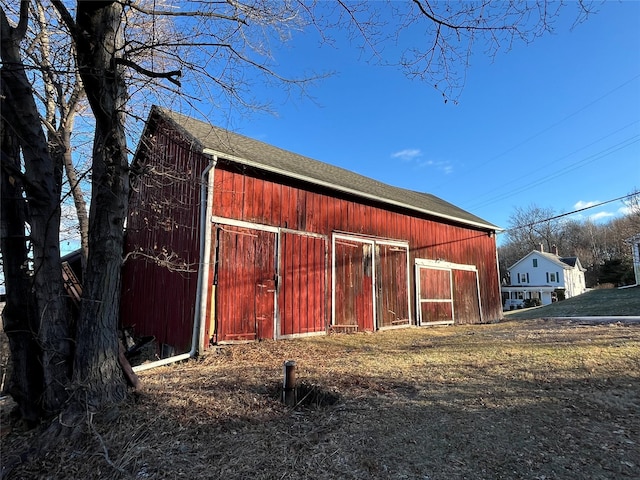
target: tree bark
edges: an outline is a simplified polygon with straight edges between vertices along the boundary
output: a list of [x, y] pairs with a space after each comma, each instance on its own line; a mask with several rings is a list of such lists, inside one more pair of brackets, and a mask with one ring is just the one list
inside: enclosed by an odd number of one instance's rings
[[3, 327], [9, 341], [12, 361], [12, 367], [8, 391], [15, 400], [21, 417], [29, 425], [35, 425], [43, 413], [38, 400], [42, 395], [43, 375], [40, 359], [41, 351], [36, 341], [37, 317], [30, 291], [30, 281], [27, 269], [28, 262], [27, 239], [25, 228], [26, 222], [26, 206], [19, 176], [20, 168], [20, 147], [14, 131], [8, 127], [13, 121], [11, 109], [7, 108], [5, 99], [9, 92], [2, 88], [2, 99], [0, 103], [3, 114], [0, 118], [1, 126], [1, 134], [2, 174], [0, 178], [0, 241], [3, 257], [3, 268], [6, 281], [6, 303], [3, 312]]
[[48, 131], [49, 144], [55, 147], [50, 152], [56, 164], [63, 165], [69, 182], [70, 190], [74, 203], [77, 216], [81, 243], [82, 272], [84, 272], [88, 250], [88, 214], [85, 200], [76, 171], [73, 164], [71, 135], [73, 131], [76, 112], [80, 99], [84, 97], [84, 91], [78, 75], [74, 75], [74, 80], [65, 80], [65, 74], [58, 75], [54, 72], [61, 67], [53, 64], [51, 60], [57, 58], [52, 50], [69, 49], [68, 70], [75, 68], [75, 49], [70, 38], [67, 44], [54, 41], [52, 46], [52, 37], [56, 27], [50, 27], [47, 20], [46, 9], [43, 2], [37, 1], [34, 6], [38, 32], [36, 43], [39, 47], [40, 57], [34, 56], [33, 60], [43, 69], [42, 79], [44, 86], [45, 125]]
[[122, 5], [116, 2], [100, 2], [78, 1], [76, 38], [79, 72], [96, 121], [93, 152], [92, 197], [89, 225], [89, 251], [84, 281], [80, 316], [77, 327], [77, 345], [74, 366], [74, 386], [85, 389], [81, 398], [91, 408], [97, 409], [123, 400], [126, 395], [126, 384], [118, 360], [119, 345], [117, 335], [120, 293], [124, 219], [127, 211], [129, 190], [128, 167], [124, 117], [127, 94], [122, 71], [115, 60], [122, 51]]
[[[29, 287], [30, 300], [34, 306], [37, 317], [36, 324], [30, 332], [37, 340], [42, 351], [39, 360], [42, 365], [43, 393], [40, 398], [42, 410], [49, 415], [57, 413], [67, 399], [67, 387], [70, 376], [70, 361], [72, 350], [61, 269], [59, 243], [60, 209], [59, 205], [62, 177], [62, 166], [54, 163], [50, 154], [46, 138], [42, 129], [37, 108], [20, 54], [20, 42], [26, 29], [28, 2], [22, 1], [20, 22], [17, 28], [10, 27], [3, 9], [1, 17], [2, 36], [0, 50], [3, 63], [2, 72], [3, 89], [6, 93], [4, 114], [9, 110], [12, 114], [12, 121], [10, 126], [20, 143], [24, 165], [22, 185], [26, 199], [27, 211], [26, 219], [30, 227], [30, 239], [33, 259], [33, 269]], [[6, 276], [8, 291], [15, 277]], [[16, 230], [24, 226], [15, 225]]]

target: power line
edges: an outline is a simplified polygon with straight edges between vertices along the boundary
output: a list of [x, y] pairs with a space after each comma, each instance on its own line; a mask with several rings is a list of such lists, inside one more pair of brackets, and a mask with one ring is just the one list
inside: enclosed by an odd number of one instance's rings
[[576, 169], [599, 160], [630, 146], [640, 141], [640, 135], [635, 135], [603, 150], [566, 166], [550, 175], [540, 178], [529, 183], [475, 204], [473, 207], [465, 207], [470, 209], [484, 207], [538, 186], [566, 174]]
[[640, 191], [635, 191], [635, 192], [616, 198], [585, 207], [569, 212], [568, 212], [551, 217], [526, 224], [497, 232], [499, 234], [512, 232], [513, 231], [534, 226], [538, 224], [546, 222], [567, 216], [582, 212], [589, 209], [594, 208], [607, 204], [611, 203], [635, 196], [640, 194]]
[[[509, 148], [501, 153], [490, 158], [486, 161], [476, 165], [466, 170], [467, 174], [480, 168], [504, 156], [554, 128], [587, 109], [593, 105], [617, 91], [636, 80], [640, 78], [640, 74], [639, 74], [622, 83], [606, 93], [595, 99], [579, 109], [566, 116], [560, 120], [532, 135]], [[454, 180], [452, 179], [439, 184], [435, 189], [441, 188]]]
[[[608, 134], [603, 136], [592, 142], [561, 157], [546, 163], [545, 165], [538, 167], [529, 172], [533, 174], [543, 171], [547, 168], [580, 152], [587, 149], [608, 138], [634, 125], [640, 123], [640, 120], [636, 120]], [[480, 200], [484, 197], [491, 195], [492, 191], [488, 191], [480, 194], [475, 197], [476, 203], [470, 205], [466, 205], [465, 208], [473, 209], [481, 206], [485, 206], [505, 198], [516, 195], [522, 191], [526, 190], [529, 184], [524, 185], [493, 196], [485, 200]], [[558, 173], [563, 171], [576, 164], [608, 151], [624, 142], [624, 141], [611, 147], [605, 149], [584, 159], [569, 165], [555, 172], [553, 177], [545, 177], [534, 181], [536, 185], [552, 179], [556, 177]], [[630, 139], [628, 137], [625, 141]]]

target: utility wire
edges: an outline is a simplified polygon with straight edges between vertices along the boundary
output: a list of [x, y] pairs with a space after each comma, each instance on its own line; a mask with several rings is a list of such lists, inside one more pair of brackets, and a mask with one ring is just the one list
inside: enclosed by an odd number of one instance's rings
[[566, 166], [550, 175], [539, 179], [486, 200], [478, 203], [472, 207], [465, 207], [469, 209], [476, 208], [480, 208], [505, 199], [540, 185], [586, 165], [606, 157], [632, 145], [640, 141], [640, 135], [636, 135], [622, 141], [599, 152], [583, 159]]
[[[587, 109], [598, 102], [624, 87], [634, 81], [640, 78], [640, 74], [638, 74], [599, 97], [593, 100], [581, 108], [566, 116], [560, 120], [534, 134], [511, 147], [501, 153], [490, 158], [486, 161], [476, 165], [466, 170], [466, 173], [472, 172], [504, 156], [549, 131]], [[450, 183], [453, 179], [442, 183], [435, 188], [436, 190]]]
[[[602, 141], [634, 125], [640, 123], [640, 120], [636, 120], [594, 141], [559, 158], [546, 163], [546, 164], [531, 171], [532, 174], [539, 172], [588, 148], [593, 146]], [[516, 195], [522, 191], [527, 190], [528, 183], [520, 187], [515, 188], [491, 197], [485, 200], [480, 200], [494, 192], [490, 190], [475, 197], [476, 203], [464, 207], [470, 209], [491, 204], [508, 197]], [[578, 163], [582, 162], [619, 145], [630, 139], [628, 138], [622, 142], [607, 148], [582, 160], [577, 162]], [[534, 181], [537, 185], [555, 177], [547, 177], [540, 179]], [[556, 172], [563, 171], [576, 163], [573, 163]]]
[[578, 213], [589, 209], [594, 208], [617, 201], [632, 197], [636, 195], [640, 195], [640, 191], [635, 191], [635, 192], [616, 198], [585, 207], [569, 212], [568, 212], [551, 217], [515, 227], [497, 232], [498, 234], [507, 233], [525, 228], [531, 227], [535, 225]]

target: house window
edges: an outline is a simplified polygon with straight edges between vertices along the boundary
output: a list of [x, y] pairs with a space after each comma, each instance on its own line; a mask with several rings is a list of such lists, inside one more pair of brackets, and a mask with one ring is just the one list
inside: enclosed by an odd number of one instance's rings
[[538, 259], [534, 259], [536, 258], [532, 259], [533, 263], [533, 267], [538, 267]]
[[557, 279], [556, 273], [547, 273], [547, 276], [548, 282], [555, 282], [559, 281]]

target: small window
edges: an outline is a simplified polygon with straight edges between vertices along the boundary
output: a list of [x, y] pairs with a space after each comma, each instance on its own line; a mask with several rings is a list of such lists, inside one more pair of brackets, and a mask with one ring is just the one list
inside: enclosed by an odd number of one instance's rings
[[533, 262], [533, 267], [538, 267], [538, 259], [535, 259], [534, 257]]

